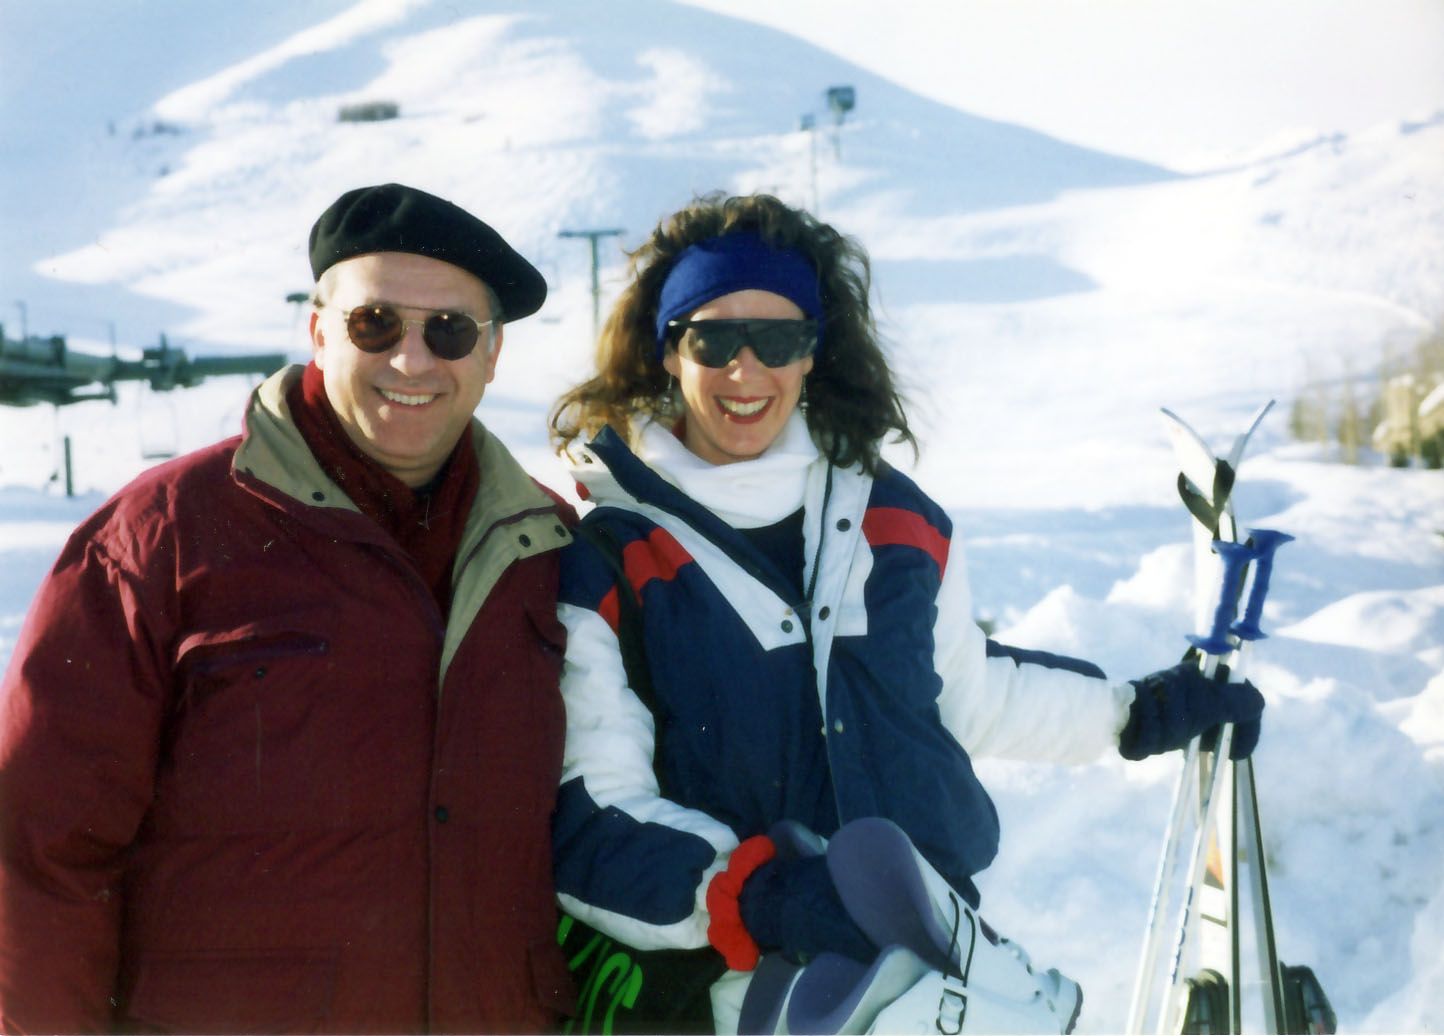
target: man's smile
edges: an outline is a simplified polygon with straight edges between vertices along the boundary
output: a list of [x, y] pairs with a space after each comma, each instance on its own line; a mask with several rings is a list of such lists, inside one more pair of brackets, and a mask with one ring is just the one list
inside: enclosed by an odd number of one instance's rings
[[380, 394], [387, 400], [393, 403], [406, 406], [422, 406], [437, 398], [438, 393], [420, 394], [407, 394], [385, 389], [379, 389]]

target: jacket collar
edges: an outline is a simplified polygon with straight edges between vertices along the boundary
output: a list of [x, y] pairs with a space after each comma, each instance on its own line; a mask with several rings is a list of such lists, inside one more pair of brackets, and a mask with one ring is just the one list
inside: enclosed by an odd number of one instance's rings
[[[453, 564], [453, 589], [441, 663], [442, 676], [472, 621], [504, 571], [516, 560], [563, 547], [570, 539], [552, 498], [529, 476], [504, 445], [474, 418], [469, 431], [482, 476]], [[322, 470], [293, 421], [284, 397], [305, 368], [294, 364], [271, 376], [253, 392], [244, 420], [244, 434], [233, 461], [233, 475], [254, 479], [299, 505], [299, 513], [351, 512], [361, 519], [360, 509]], [[380, 530], [367, 520], [363, 527]]]
[[[582, 455], [583, 463], [596, 463], [587, 459], [590, 454], [604, 464], [616, 489], [606, 488], [631, 497], [636, 502], [665, 512], [680, 520], [727, 554], [734, 562], [800, 612], [806, 612], [806, 603], [799, 598], [791, 582], [748, 542], [745, 536], [711, 510], [668, 481], [635, 455], [611, 426], [606, 426], [588, 445]], [[597, 502], [599, 508], [610, 502], [627, 506], [625, 501], [600, 496]], [[607, 484], [604, 476], [594, 481], [600, 490]]]
[[[305, 369], [299, 364], [286, 367], [264, 381], [251, 396], [244, 419], [244, 435], [233, 462], [233, 469], [255, 478], [307, 507], [335, 508], [360, 513], [359, 508], [334, 481], [327, 476], [298, 431], [285, 397]], [[554, 501], [534, 482], [505, 447], [474, 417], [469, 430], [483, 478], [468, 523], [488, 528], [512, 516], [538, 509], [554, 511]]]
[[645, 421], [636, 432], [634, 451], [639, 459], [694, 500], [702, 504], [732, 526], [742, 529], [772, 525], [801, 508], [809, 468], [820, 456], [801, 410], [794, 409], [776, 437], [759, 456], [726, 464], [714, 464], [691, 453], [671, 427], [655, 420]]
[[243, 438], [233, 460], [233, 472], [254, 478], [274, 490], [308, 507], [333, 508], [360, 514], [359, 508], [334, 481], [327, 476], [306, 444], [290, 413], [285, 394], [300, 380], [304, 369], [303, 365], [290, 365], [268, 378], [251, 395], [243, 420]]

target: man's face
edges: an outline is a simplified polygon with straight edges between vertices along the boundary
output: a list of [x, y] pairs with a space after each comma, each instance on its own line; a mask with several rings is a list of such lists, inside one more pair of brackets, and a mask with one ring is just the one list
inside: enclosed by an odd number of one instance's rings
[[[339, 263], [322, 275], [323, 306], [311, 316], [311, 333], [315, 363], [323, 372], [326, 395], [352, 442], [383, 468], [413, 489], [431, 480], [452, 451], [493, 377], [501, 343], [501, 326], [483, 327], [473, 352], [457, 360], [438, 359], [424, 343], [420, 321], [435, 312], [463, 312], [482, 324], [491, 318], [488, 294], [480, 279], [451, 264], [411, 253], [385, 252], [362, 255]], [[384, 353], [365, 353], [352, 344], [346, 329], [346, 317], [356, 306], [389, 305], [408, 321], [401, 341]]]

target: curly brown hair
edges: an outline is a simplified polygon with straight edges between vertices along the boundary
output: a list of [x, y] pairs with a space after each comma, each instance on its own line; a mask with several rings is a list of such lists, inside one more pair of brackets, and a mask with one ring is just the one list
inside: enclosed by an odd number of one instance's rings
[[863, 247], [830, 226], [768, 194], [729, 197], [720, 192], [701, 197], [661, 222], [646, 242], [629, 255], [628, 283], [607, 319], [596, 347], [596, 374], [559, 398], [550, 415], [551, 438], [561, 453], [579, 436], [590, 438], [609, 425], [629, 440], [637, 415], [669, 420], [679, 416], [679, 402], [670, 390], [670, 377], [656, 356], [655, 329], [659, 293], [678, 255], [692, 244], [734, 232], [753, 231], [776, 248], [792, 248], [807, 258], [817, 271], [824, 310], [823, 334], [800, 406], [815, 441], [832, 463], [875, 471], [883, 439], [893, 432], [896, 441], [918, 448], [880, 342], [869, 303], [870, 265]]

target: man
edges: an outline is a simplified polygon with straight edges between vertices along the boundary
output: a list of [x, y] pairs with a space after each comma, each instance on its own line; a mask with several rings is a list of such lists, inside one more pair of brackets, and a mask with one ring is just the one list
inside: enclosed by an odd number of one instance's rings
[[311, 230], [313, 364], [280, 371], [253, 394], [241, 435], [154, 469], [125, 488], [77, 530], [37, 595], [0, 692], [0, 1019], [11, 1030], [490, 1031], [547, 1028], [569, 983], [556, 942], [548, 826], [560, 770], [564, 721], [557, 685], [565, 635], [555, 615], [558, 549], [569, 540], [558, 505], [472, 415], [495, 371], [504, 322], [535, 313], [547, 294], [543, 277], [484, 223], [447, 201], [392, 183], [343, 194]]

